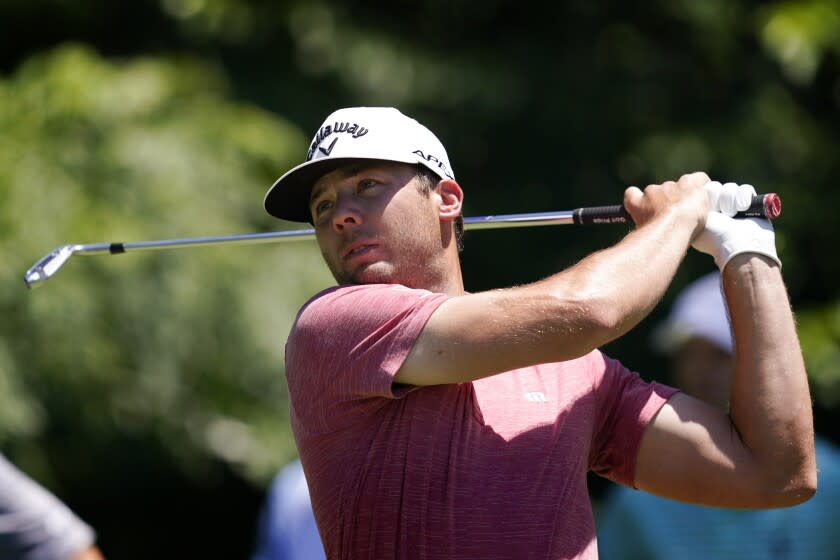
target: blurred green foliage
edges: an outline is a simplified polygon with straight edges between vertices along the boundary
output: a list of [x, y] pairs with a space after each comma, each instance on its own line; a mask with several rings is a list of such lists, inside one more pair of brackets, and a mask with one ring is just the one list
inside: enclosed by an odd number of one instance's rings
[[[118, 495], [132, 482], [149, 495], [164, 496], [178, 480], [213, 488], [222, 464], [260, 490], [279, 466], [294, 455], [282, 372], [283, 344], [296, 310], [308, 297], [331, 282], [315, 248], [308, 245], [221, 247], [108, 257], [75, 257], [45, 286], [28, 294], [22, 273], [51, 248], [64, 244], [217, 235], [298, 227], [268, 219], [260, 204], [268, 184], [302, 159], [310, 135], [331, 110], [348, 105], [395, 105], [425, 123], [442, 138], [465, 194], [467, 215], [553, 210], [619, 202], [625, 186], [653, 184], [700, 168], [718, 179], [752, 183], [759, 191], [780, 193], [785, 210], [775, 229], [822, 428], [840, 440], [840, 261], [834, 257], [840, 233], [840, 190], [835, 188], [840, 145], [840, 0], [661, 2], [607, 4], [576, 0], [539, 6], [497, 0], [408, 2], [220, 0], [141, 0], [126, 3], [5, 0], [0, 5], [0, 394], [0, 448], [28, 471], [70, 496], [86, 495], [92, 481]], [[531, 281], [570, 264], [622, 236], [623, 229], [607, 228], [552, 228], [468, 234], [463, 258], [466, 287], [473, 291]], [[647, 337], [680, 288], [714, 266], [707, 257], [690, 252], [671, 289], [649, 319], [606, 350], [649, 378], [662, 377], [664, 359], [651, 353]], [[146, 548], [110, 543], [123, 559], [156, 553], [153, 538]], [[110, 509], [94, 520], [113, 541], [130, 540], [119, 525], [107, 526]], [[215, 541], [239, 539], [244, 550], [248, 535], [225, 533]], [[195, 538], [181, 549], [199, 557]]]
[[[225, 100], [225, 79], [214, 66], [194, 60], [136, 58], [130, 61], [105, 61], [89, 48], [71, 44], [30, 60], [0, 86], [0, 127], [6, 132], [0, 141], [0, 183], [10, 186], [2, 191], [2, 249], [4, 265], [0, 271], [0, 306], [4, 319], [0, 330], [0, 401], [0, 441], [51, 438], [52, 426], [72, 426], [73, 436], [89, 446], [110, 446], [126, 434], [154, 434], [185, 470], [200, 469], [208, 457], [225, 459], [261, 484], [295, 454], [290, 437], [282, 369], [283, 343], [298, 305], [330, 281], [312, 244], [288, 244], [280, 248], [220, 248], [93, 259], [76, 257], [44, 288], [28, 294], [20, 276], [38, 254], [66, 242], [149, 239], [245, 232], [270, 226], [258, 203], [279, 164], [291, 166], [307, 141], [294, 126], [256, 107]], [[76, 453], [76, 461], [87, 461], [85, 453]]]
[[840, 406], [840, 374], [838, 374], [838, 364], [840, 364], [840, 301], [833, 304], [810, 310], [799, 315], [798, 320], [798, 329], [802, 344], [813, 392], [821, 405], [837, 410]]

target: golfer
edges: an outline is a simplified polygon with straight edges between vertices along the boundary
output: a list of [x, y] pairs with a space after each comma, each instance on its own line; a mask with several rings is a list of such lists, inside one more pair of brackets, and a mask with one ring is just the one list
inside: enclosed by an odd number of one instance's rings
[[[463, 193], [442, 144], [427, 128], [393, 108], [347, 108], [332, 113], [314, 135], [305, 162], [280, 177], [265, 196], [266, 211], [279, 218], [313, 223], [321, 252], [338, 285], [314, 296], [300, 311], [285, 347], [292, 427], [311, 493], [314, 512], [328, 559], [535, 559], [598, 558], [587, 480], [589, 470], [626, 486], [683, 501], [729, 507], [772, 508], [805, 502], [816, 490], [813, 424], [806, 376], [770, 222], [730, 218], [755, 191], [750, 186], [714, 183], [702, 172], [659, 184], [625, 190], [623, 203], [637, 227], [615, 245], [593, 254], [573, 266], [532, 284], [478, 293], [465, 293], [459, 262]], [[636, 326], [659, 301], [690, 246], [713, 256], [721, 272], [737, 350], [729, 413], [661, 384], [648, 383], [597, 349]]]

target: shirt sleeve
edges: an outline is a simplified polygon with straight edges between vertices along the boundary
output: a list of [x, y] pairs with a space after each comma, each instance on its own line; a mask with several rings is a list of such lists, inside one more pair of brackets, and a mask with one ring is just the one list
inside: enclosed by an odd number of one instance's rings
[[340, 426], [349, 412], [356, 413], [375, 410], [384, 404], [384, 399], [400, 398], [415, 388], [394, 386], [393, 378], [408, 355], [430, 316], [447, 299], [447, 295], [395, 285], [380, 284], [338, 287], [323, 292], [308, 302], [299, 313], [286, 345], [286, 376], [293, 412], [305, 416], [307, 426], [330, 430]]
[[13, 558], [21, 560], [66, 560], [94, 544], [95, 534], [91, 527], [78, 518], [70, 509], [51, 493], [21, 472], [0, 455], [0, 558]]
[[637, 453], [645, 430], [661, 408], [679, 390], [662, 384], [644, 381], [638, 374], [627, 369], [617, 361], [601, 355], [604, 361], [603, 374], [596, 387], [596, 397], [599, 403], [589, 467], [596, 473], [623, 485], [633, 486]]

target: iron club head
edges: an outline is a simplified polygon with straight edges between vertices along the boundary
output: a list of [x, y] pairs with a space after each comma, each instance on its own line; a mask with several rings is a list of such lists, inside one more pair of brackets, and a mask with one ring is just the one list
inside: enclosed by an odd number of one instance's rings
[[77, 245], [65, 245], [55, 249], [43, 257], [37, 262], [25, 273], [24, 278], [27, 287], [31, 289], [40, 286], [42, 282], [52, 276], [73, 254], [76, 249]]

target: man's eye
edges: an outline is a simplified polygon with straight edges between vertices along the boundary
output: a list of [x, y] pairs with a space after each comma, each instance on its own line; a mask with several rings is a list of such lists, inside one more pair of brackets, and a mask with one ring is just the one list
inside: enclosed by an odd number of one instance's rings
[[314, 214], [317, 216], [331, 207], [331, 202], [327, 200], [323, 200], [318, 202], [314, 206]]
[[358, 190], [361, 191], [366, 189], [377, 185], [378, 183], [374, 180], [370, 179], [366, 179], [361, 181], [358, 183]]

